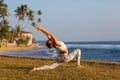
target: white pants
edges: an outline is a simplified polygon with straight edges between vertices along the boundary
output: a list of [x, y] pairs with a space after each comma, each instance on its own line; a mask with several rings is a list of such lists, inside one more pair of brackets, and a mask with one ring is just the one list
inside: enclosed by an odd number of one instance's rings
[[75, 50], [71, 53], [67, 55], [65, 54], [60, 54], [52, 64], [43, 66], [41, 67], [37, 67], [37, 70], [42, 70], [49, 69], [53, 69], [60, 65], [60, 63], [72, 61], [70, 60], [74, 60], [72, 59], [77, 56], [77, 65], [81, 65], [80, 64], [81, 50], [79, 49], [77, 49]]

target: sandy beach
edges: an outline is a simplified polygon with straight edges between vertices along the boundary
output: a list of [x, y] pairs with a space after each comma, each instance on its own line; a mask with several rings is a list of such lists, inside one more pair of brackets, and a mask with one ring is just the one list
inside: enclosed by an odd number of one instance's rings
[[29, 50], [37, 48], [44, 48], [44, 46], [40, 46], [36, 44], [33, 44], [29, 46], [25, 46], [15, 47], [4, 47], [0, 48], [0, 51], [3, 52], [15, 51], [24, 50]]

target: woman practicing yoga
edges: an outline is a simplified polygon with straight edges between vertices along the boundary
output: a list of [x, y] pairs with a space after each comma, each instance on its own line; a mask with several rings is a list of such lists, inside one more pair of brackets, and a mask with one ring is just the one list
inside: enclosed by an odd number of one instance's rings
[[60, 63], [68, 62], [72, 60], [76, 55], [77, 57], [77, 66], [81, 67], [80, 63], [81, 51], [80, 49], [76, 49], [71, 53], [68, 54], [68, 49], [66, 45], [65, 46], [64, 42], [57, 40], [55, 36], [51, 33], [45, 29], [40, 26], [36, 26], [35, 28], [40, 31], [46, 35], [48, 39], [46, 43], [46, 46], [49, 48], [55, 48], [59, 53], [59, 55], [58, 56], [52, 64], [39, 67], [34, 67], [31, 71], [43, 70], [48, 69], [53, 69], [60, 65]]

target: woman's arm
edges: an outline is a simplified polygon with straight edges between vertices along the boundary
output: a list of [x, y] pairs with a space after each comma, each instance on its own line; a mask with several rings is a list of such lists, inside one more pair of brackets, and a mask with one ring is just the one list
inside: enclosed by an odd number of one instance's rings
[[51, 32], [49, 32], [43, 28], [39, 26], [34, 27], [38, 30], [39, 30], [45, 34], [48, 38], [51, 38], [50, 33]]
[[36, 29], [39, 30], [45, 34], [48, 38], [48, 39], [52, 39], [56, 44], [56, 45], [60, 46], [61, 45], [58, 41], [54, 35], [45, 29], [39, 26], [36, 26]]

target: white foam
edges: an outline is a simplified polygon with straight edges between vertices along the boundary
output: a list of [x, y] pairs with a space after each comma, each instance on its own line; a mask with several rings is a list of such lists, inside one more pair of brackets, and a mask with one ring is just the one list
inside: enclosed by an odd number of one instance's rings
[[74, 47], [87, 48], [120, 48], [120, 45], [114, 45], [108, 44], [110, 45], [102, 44], [104, 45], [100, 44], [79, 44], [81, 45], [77, 44], [69, 44], [66, 46], [70, 47]]

